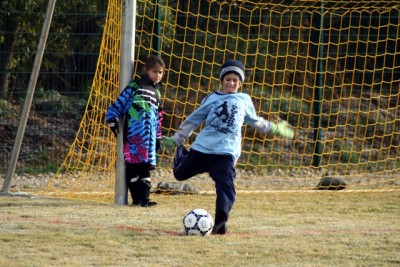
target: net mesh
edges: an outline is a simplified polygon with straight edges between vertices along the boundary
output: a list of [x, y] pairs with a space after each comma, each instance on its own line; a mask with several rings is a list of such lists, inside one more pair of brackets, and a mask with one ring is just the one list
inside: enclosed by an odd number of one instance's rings
[[[314, 189], [324, 175], [339, 177], [348, 183], [346, 191], [400, 190], [400, 94], [400, 6], [397, 1], [281, 1], [183, 1], [138, 1], [136, 16], [135, 73], [140, 74], [145, 59], [152, 54], [159, 54], [167, 64], [167, 71], [164, 77], [163, 100], [165, 115], [163, 129], [165, 135], [171, 136], [186, 117], [197, 108], [203, 97], [219, 88], [219, 69], [226, 59], [240, 59], [246, 67], [246, 78], [241, 91], [250, 94], [259, 115], [272, 121], [287, 120], [296, 132], [296, 140], [290, 141], [259, 133], [249, 127], [244, 126], [242, 153], [237, 165], [237, 190], [246, 192], [273, 191], [293, 191]], [[105, 123], [104, 115], [107, 108], [119, 94], [119, 54], [121, 30], [121, 1], [110, 0], [98, 64], [86, 110], [71, 149], [60, 169], [39, 193], [43, 194], [106, 201], [114, 198], [116, 151], [116, 140]], [[159, 167], [153, 174], [153, 183], [173, 181], [172, 170], [173, 151], [164, 150], [159, 155]], [[213, 184], [207, 175], [200, 175], [187, 182], [205, 192], [213, 190]], [[187, 145], [195, 138], [196, 133], [188, 140]]]

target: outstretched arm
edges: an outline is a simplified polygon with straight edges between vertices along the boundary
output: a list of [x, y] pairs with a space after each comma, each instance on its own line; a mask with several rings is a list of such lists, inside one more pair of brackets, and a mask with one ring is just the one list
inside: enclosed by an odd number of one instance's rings
[[187, 120], [185, 120], [181, 125], [179, 128], [178, 132], [177, 132], [171, 137], [163, 137], [163, 146], [167, 147], [168, 148], [172, 148], [176, 146], [182, 145], [186, 139], [190, 137], [193, 132], [197, 127], [197, 125]]
[[279, 135], [285, 138], [289, 139], [293, 139], [294, 137], [294, 131], [293, 129], [288, 127], [286, 121], [280, 121], [276, 123], [272, 122], [270, 122], [270, 128], [269, 133], [276, 135]]
[[258, 119], [256, 122], [249, 124], [257, 130], [264, 133], [269, 133], [275, 135], [279, 135], [285, 138], [289, 139], [293, 139], [294, 137], [294, 133], [293, 129], [287, 126], [287, 122], [283, 120], [275, 123], [275, 122], [268, 121], [262, 118], [263, 117], [258, 117]]

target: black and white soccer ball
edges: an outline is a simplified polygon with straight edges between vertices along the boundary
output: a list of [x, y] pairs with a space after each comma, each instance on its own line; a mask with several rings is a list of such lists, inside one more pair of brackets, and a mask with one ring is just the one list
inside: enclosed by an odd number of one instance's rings
[[207, 211], [203, 209], [198, 208], [190, 211], [183, 217], [183, 222], [184, 230], [186, 235], [196, 235], [205, 236], [210, 234], [213, 228], [214, 224], [213, 218], [212, 217]]

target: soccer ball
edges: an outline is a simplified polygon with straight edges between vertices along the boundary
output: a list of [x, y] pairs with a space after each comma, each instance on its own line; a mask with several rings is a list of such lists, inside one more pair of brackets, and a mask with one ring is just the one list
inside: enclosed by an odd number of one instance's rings
[[214, 222], [212, 217], [206, 210], [197, 208], [199, 209], [194, 209], [188, 212], [183, 218], [183, 222], [184, 230], [187, 235], [196, 235], [205, 236], [210, 234], [214, 225]]

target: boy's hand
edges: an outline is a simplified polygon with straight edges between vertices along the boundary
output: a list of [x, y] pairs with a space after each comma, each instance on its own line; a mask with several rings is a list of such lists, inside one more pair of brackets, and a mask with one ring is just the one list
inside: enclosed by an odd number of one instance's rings
[[287, 127], [287, 122], [285, 121], [281, 121], [277, 123], [271, 122], [271, 128], [269, 132], [272, 134], [281, 136], [288, 139], [293, 139], [294, 137], [294, 132], [292, 128]]
[[119, 124], [117, 119], [116, 118], [112, 118], [109, 122], [109, 126], [112, 132], [113, 132], [116, 138], [119, 133]]
[[165, 137], [165, 135], [162, 139], [162, 146], [163, 146], [169, 149], [174, 148], [176, 145], [175, 140], [173, 138]]

